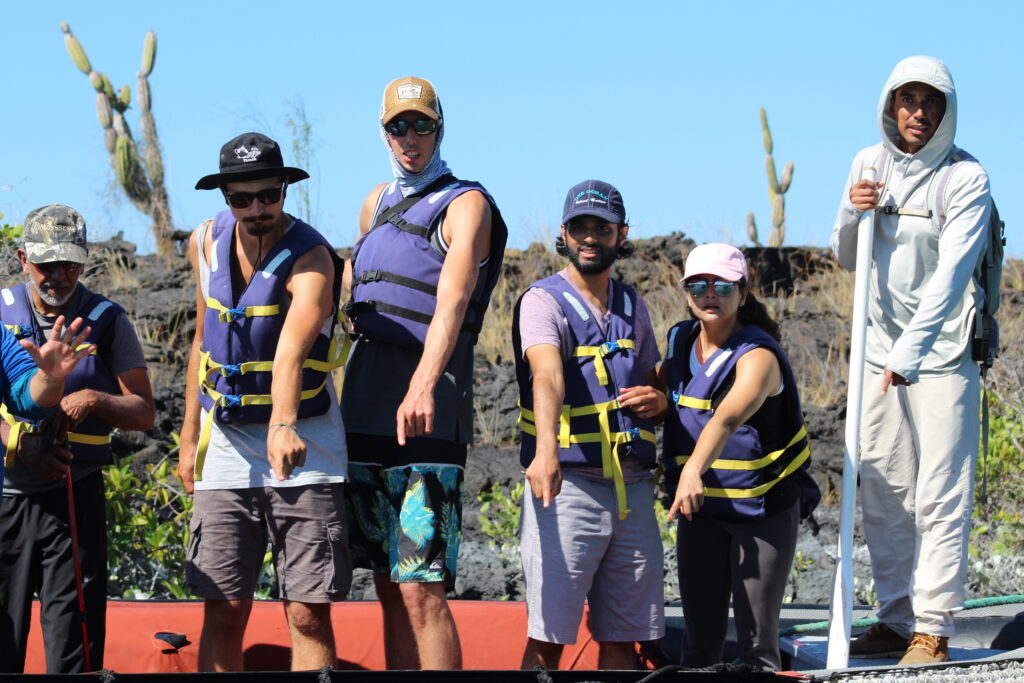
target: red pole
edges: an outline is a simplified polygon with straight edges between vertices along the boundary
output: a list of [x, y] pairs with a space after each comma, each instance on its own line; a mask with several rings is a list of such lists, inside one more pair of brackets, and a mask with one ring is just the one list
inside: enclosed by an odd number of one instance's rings
[[93, 671], [89, 643], [85, 602], [78, 541], [77, 526], [71, 470], [69, 468], [66, 474], [69, 520], [72, 544], [79, 615], [82, 633], [85, 669], [86, 673]]

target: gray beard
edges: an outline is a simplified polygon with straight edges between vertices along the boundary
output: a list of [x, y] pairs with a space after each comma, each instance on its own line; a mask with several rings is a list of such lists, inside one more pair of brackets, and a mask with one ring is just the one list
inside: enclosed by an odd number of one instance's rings
[[57, 307], [66, 304], [72, 297], [77, 289], [77, 286], [71, 290], [67, 295], [61, 298], [47, 293], [42, 290], [35, 281], [30, 278], [28, 283], [32, 289], [48, 306]]

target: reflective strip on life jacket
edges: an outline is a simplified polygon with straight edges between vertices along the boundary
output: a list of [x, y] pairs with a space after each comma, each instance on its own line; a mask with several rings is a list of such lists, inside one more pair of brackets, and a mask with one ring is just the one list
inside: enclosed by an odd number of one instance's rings
[[[799, 448], [799, 452], [777, 477], [758, 486], [749, 489], [705, 487], [705, 496], [721, 498], [754, 498], [765, 494], [780, 481], [797, 470], [810, 456], [810, 447], [805, 426], [803, 426], [784, 448], [771, 452], [760, 458], [750, 461], [730, 459], [719, 459], [711, 464], [711, 469], [752, 471], [764, 468], [773, 463], [795, 447]], [[685, 455], [674, 458], [677, 464], [684, 465], [691, 456]]]
[[598, 346], [581, 346], [574, 348], [573, 357], [593, 357], [594, 361], [594, 369], [599, 382], [603, 386], [607, 385], [609, 380], [607, 370], [603, 359], [608, 356], [622, 349], [634, 349], [635, 345], [633, 340], [625, 339], [621, 339], [603, 343]]
[[[602, 475], [613, 480], [617, 499], [619, 520], [625, 519], [631, 511], [627, 506], [625, 484], [617, 448], [621, 445], [640, 438], [654, 444], [657, 438], [654, 433], [647, 430], [636, 428], [621, 432], [611, 432], [609, 416], [611, 411], [621, 409], [617, 399], [597, 404], [575, 407], [563, 405], [560, 415], [558, 440], [560, 448], [568, 448], [571, 443], [600, 443], [602, 448]], [[571, 418], [597, 414], [600, 432], [572, 434], [570, 426]], [[534, 412], [520, 406], [519, 426], [522, 431], [535, 437], [537, 436]]]

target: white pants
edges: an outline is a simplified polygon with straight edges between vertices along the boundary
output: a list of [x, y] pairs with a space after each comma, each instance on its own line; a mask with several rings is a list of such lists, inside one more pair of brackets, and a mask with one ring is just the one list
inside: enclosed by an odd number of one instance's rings
[[866, 371], [862, 419], [860, 480], [864, 535], [868, 545], [879, 606], [878, 619], [905, 636], [914, 631], [945, 637], [954, 633], [953, 614], [962, 609], [973, 496], [974, 473], [979, 441], [979, 400], [980, 380], [978, 366], [968, 359], [953, 375], [923, 379], [910, 386], [890, 386], [884, 397], [879, 394], [884, 375]]

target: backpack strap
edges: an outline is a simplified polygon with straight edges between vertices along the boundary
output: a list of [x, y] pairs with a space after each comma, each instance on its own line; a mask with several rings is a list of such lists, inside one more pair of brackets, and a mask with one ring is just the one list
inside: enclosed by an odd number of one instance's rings
[[893, 159], [891, 154], [883, 143], [875, 162], [876, 178], [879, 178], [883, 185], [882, 189], [885, 190], [891, 173]]
[[950, 156], [952, 162], [940, 170], [934, 179], [934, 184], [929, 193], [929, 206], [933, 207], [933, 214], [937, 228], [941, 232], [946, 220], [944, 197], [946, 187], [956, 165], [967, 158], [963, 152], [955, 147]]
[[[883, 144], [876, 159], [875, 164], [876, 173], [880, 173], [883, 192], [887, 186], [894, 162], [892, 155], [887, 148]], [[876, 210], [877, 212], [888, 215], [907, 215], [927, 218], [931, 218], [933, 214], [931, 210], [923, 209], [904, 208], [890, 205], [886, 206], [879, 206]]]

